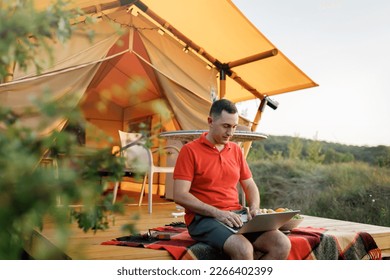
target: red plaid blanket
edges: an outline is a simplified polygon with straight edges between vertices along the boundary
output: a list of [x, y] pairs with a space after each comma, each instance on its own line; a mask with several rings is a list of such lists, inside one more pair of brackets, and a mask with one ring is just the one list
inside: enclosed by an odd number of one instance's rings
[[291, 242], [292, 246], [288, 259], [323, 260], [346, 260], [369, 259], [381, 259], [381, 252], [371, 235], [365, 232], [352, 232], [330, 231], [325, 229], [308, 227], [306, 228], [301, 228], [293, 229], [288, 236]]
[[[307, 227], [292, 230], [288, 235], [292, 245], [292, 248], [288, 259], [295, 260], [333, 260], [346, 259], [350, 260], [365, 259], [381, 259], [381, 252], [371, 235], [364, 232], [347, 232], [331, 231], [324, 229]], [[211, 247], [201, 242], [197, 242], [190, 237], [186, 228], [170, 226], [152, 228], [148, 233], [136, 235], [120, 237], [102, 243], [102, 245], [112, 245], [138, 247], [142, 247], [152, 249], [163, 249], [168, 251], [175, 260], [188, 260], [199, 259], [203, 260], [224, 259], [229, 259], [226, 255]]]

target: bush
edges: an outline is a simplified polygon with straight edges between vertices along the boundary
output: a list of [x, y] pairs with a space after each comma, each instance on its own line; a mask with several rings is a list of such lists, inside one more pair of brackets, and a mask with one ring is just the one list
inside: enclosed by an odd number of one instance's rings
[[[108, 228], [107, 217], [110, 213], [122, 212], [122, 204], [113, 205], [111, 196], [102, 196], [105, 186], [100, 181], [98, 170], [112, 170], [112, 180], [118, 179], [122, 175], [123, 163], [121, 158], [112, 156], [110, 149], [96, 151], [92, 151], [79, 147], [75, 136], [64, 131], [55, 132], [48, 136], [40, 137], [32, 130], [18, 126], [18, 121], [9, 123], [5, 120], [4, 115], [0, 114], [0, 123], [7, 123], [6, 127], [0, 131], [0, 239], [6, 242], [0, 242], [0, 259], [19, 259], [23, 251], [24, 241], [29, 239], [33, 230], [41, 228], [43, 224], [43, 219], [50, 216], [57, 225], [58, 234], [64, 238], [63, 243], [66, 244], [66, 228], [72, 217], [77, 219], [79, 227], [86, 231], [91, 230], [96, 231]], [[46, 151], [50, 151], [50, 164], [42, 165], [41, 160]], [[81, 204], [84, 206], [79, 209], [69, 208], [73, 204]], [[71, 122], [73, 118], [69, 115], [63, 116]], [[51, 257], [42, 252], [42, 259]], [[70, 113], [74, 116], [74, 109], [69, 108]], [[45, 110], [41, 107], [41, 113], [46, 114]], [[58, 204], [60, 198], [61, 205]]]
[[381, 168], [374, 167], [361, 163], [350, 163], [346, 164], [336, 164], [328, 167], [327, 176], [330, 183], [326, 191], [322, 193], [308, 211], [308, 215], [323, 216], [331, 218], [379, 225], [384, 226], [390, 226], [390, 213], [388, 208], [390, 196], [390, 170]]
[[[57, 234], [62, 237], [63, 246], [66, 246], [67, 236], [67, 227], [71, 218], [75, 218], [78, 222], [79, 227], [86, 231], [90, 230], [97, 231], [108, 227], [107, 216], [113, 212], [123, 211], [121, 204], [112, 204], [112, 198], [102, 196], [104, 189], [97, 171], [101, 169], [111, 170], [113, 180], [121, 177], [124, 164], [120, 158], [112, 156], [110, 150], [90, 151], [80, 148], [75, 136], [64, 131], [55, 131], [49, 135], [39, 136], [37, 132], [22, 125], [21, 120], [25, 114], [40, 114], [45, 119], [66, 119], [71, 126], [77, 123], [82, 117], [72, 104], [78, 104], [68, 99], [51, 101], [48, 93], [48, 100], [35, 100], [36, 111], [13, 112], [11, 108], [6, 108], [0, 105], [0, 259], [20, 259], [23, 255], [24, 242], [30, 239], [33, 230], [41, 228], [45, 217], [49, 216], [57, 226]], [[66, 41], [71, 35], [73, 28], [69, 21], [71, 17], [77, 16], [76, 12], [66, 10], [66, 2], [59, 0], [42, 11], [36, 11], [31, 0], [14, 1], [6, 0], [1, 3], [0, 16], [0, 54], [0, 81], [5, 79], [15, 64], [24, 70], [29, 65], [34, 65], [39, 73], [42, 65], [35, 54], [42, 49], [51, 55], [50, 40]], [[53, 163], [45, 166], [41, 165], [43, 155], [49, 156]], [[68, 206], [73, 203], [78, 203], [84, 205], [79, 209], [72, 209]], [[40, 252], [42, 258], [50, 258], [49, 252]], [[39, 127], [45, 127], [45, 123], [41, 122]], [[58, 205], [58, 198], [61, 198], [61, 205]]]
[[300, 209], [303, 214], [384, 226], [390, 226], [390, 215], [388, 206], [390, 197], [390, 169], [374, 167], [364, 163], [355, 162], [345, 163], [336, 163], [328, 165], [300, 160], [282, 159], [276, 160], [260, 160], [250, 163], [254, 179], [258, 186], [261, 194], [261, 207], [270, 208], [285, 207], [295, 209]]

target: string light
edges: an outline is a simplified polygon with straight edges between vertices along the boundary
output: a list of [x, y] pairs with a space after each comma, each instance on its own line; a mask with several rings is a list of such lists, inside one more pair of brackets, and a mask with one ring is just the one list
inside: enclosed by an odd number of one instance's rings
[[[165, 35], [166, 31], [162, 28], [169, 28], [169, 24], [167, 23], [166, 22], [163, 26], [149, 27], [142, 27], [136, 26], [132, 24], [122, 23], [118, 22], [116, 19], [112, 18], [108, 15], [103, 13], [102, 12], [100, 17], [104, 17], [109, 20], [118, 24], [123, 28], [131, 28], [140, 31], [146, 30], [149, 31], [156, 31], [161, 35]], [[183, 44], [184, 46], [182, 49], [183, 52], [187, 53], [190, 51], [190, 47], [184, 42], [177, 40]], [[211, 64], [206, 62], [207, 63], [206, 67], [209, 71], [210, 70], [214, 67]], [[197, 54], [201, 55], [204, 51], [202, 48], [198, 50]], [[128, 9], [127, 12], [133, 14], [133, 9]], [[138, 11], [137, 14], [138, 16]]]
[[189, 48], [187, 44], [183, 49], [184, 52], [187, 53], [189, 52]]
[[[191, 48], [186, 43], [182, 41], [173, 34], [172, 35], [169, 29], [170, 25], [166, 21], [163, 25], [152, 27], [142, 27], [136, 26], [132, 24], [118, 22], [117, 19], [112, 18], [107, 14], [103, 12], [99, 12], [92, 15], [97, 20], [102, 20], [104, 18], [119, 25], [122, 28], [127, 28], [136, 30], [141, 31], [156, 31], [163, 36], [167, 32], [171, 36], [177, 40], [183, 46], [182, 51], [187, 54]], [[205, 52], [203, 48], [201, 48], [197, 52], [193, 49], [191, 49], [194, 54], [198, 54], [201, 59], [206, 62], [206, 68], [211, 71], [214, 66], [208, 62], [205, 58], [202, 57], [202, 54]], [[126, 8], [126, 12], [134, 16], [138, 16], [139, 14], [143, 15], [138, 8], [134, 7]], [[87, 23], [87, 18], [85, 18], [77, 22], [72, 23], [73, 25], [83, 23]]]
[[133, 16], [137, 17], [139, 13], [138, 12], [137, 8], [133, 6], [127, 9], [128, 14], [130, 12]]
[[164, 30], [158, 27], [142, 27], [136, 26], [132, 24], [122, 23], [118, 22], [117, 20], [110, 17], [109, 15], [102, 13], [102, 18], [103, 16], [107, 19], [118, 24], [123, 28], [132, 28], [136, 30], [148, 30], [152, 31], [154, 30], [161, 34], [162, 31], [162, 35], [165, 34]]

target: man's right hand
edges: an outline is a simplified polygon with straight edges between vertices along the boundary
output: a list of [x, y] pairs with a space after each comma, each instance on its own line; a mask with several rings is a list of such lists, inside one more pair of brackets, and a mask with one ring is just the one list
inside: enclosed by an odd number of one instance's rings
[[230, 227], [242, 227], [243, 223], [241, 219], [239, 214], [229, 211], [227, 211], [219, 210], [217, 215], [215, 218], [221, 222], [229, 226]]

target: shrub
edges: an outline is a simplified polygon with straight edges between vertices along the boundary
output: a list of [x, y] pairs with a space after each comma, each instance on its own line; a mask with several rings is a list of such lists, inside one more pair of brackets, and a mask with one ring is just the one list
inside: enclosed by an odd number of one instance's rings
[[[41, 228], [45, 217], [50, 216], [57, 227], [58, 235], [62, 237], [64, 247], [66, 244], [68, 223], [73, 216], [78, 222], [79, 227], [85, 231], [106, 229], [108, 225], [107, 216], [113, 212], [121, 212], [122, 204], [112, 204], [109, 196], [103, 198], [104, 185], [100, 184], [99, 169], [112, 170], [112, 179], [118, 179], [122, 175], [123, 163], [120, 158], [112, 156], [110, 150], [90, 151], [80, 148], [75, 137], [65, 131], [55, 131], [49, 135], [39, 136], [37, 132], [22, 125], [20, 121], [24, 114], [33, 114], [37, 112], [48, 119], [65, 119], [71, 125], [82, 118], [72, 104], [71, 100], [52, 101], [48, 100], [35, 100], [37, 111], [15, 112], [0, 105], [0, 259], [18, 259], [22, 257], [24, 242], [30, 238], [33, 230]], [[0, 54], [0, 80], [8, 75], [10, 67], [15, 64], [24, 69], [29, 65], [34, 65], [39, 73], [41, 65], [34, 53], [43, 48], [51, 55], [50, 40], [55, 39], [62, 42], [70, 37], [73, 29], [69, 21], [76, 13], [66, 10], [66, 2], [59, 0], [42, 12], [34, 10], [33, 1], [26, 0], [18, 1], [4, 0], [1, 5], [0, 14]], [[51, 164], [44, 166], [40, 164], [44, 155], [48, 155], [53, 160]], [[79, 209], [70, 209], [69, 205], [75, 202], [84, 205]], [[41, 252], [41, 258], [50, 258], [50, 252]], [[46, 127], [43, 121], [39, 126]]]
[[336, 163], [328, 165], [300, 160], [278, 159], [276, 160], [260, 160], [250, 163], [254, 179], [258, 186], [261, 194], [261, 207], [270, 208], [285, 207], [295, 209], [300, 209], [303, 214], [385, 226], [390, 226], [390, 215], [388, 206], [390, 197], [390, 169], [376, 167], [363, 163], [356, 162], [342, 163]]

